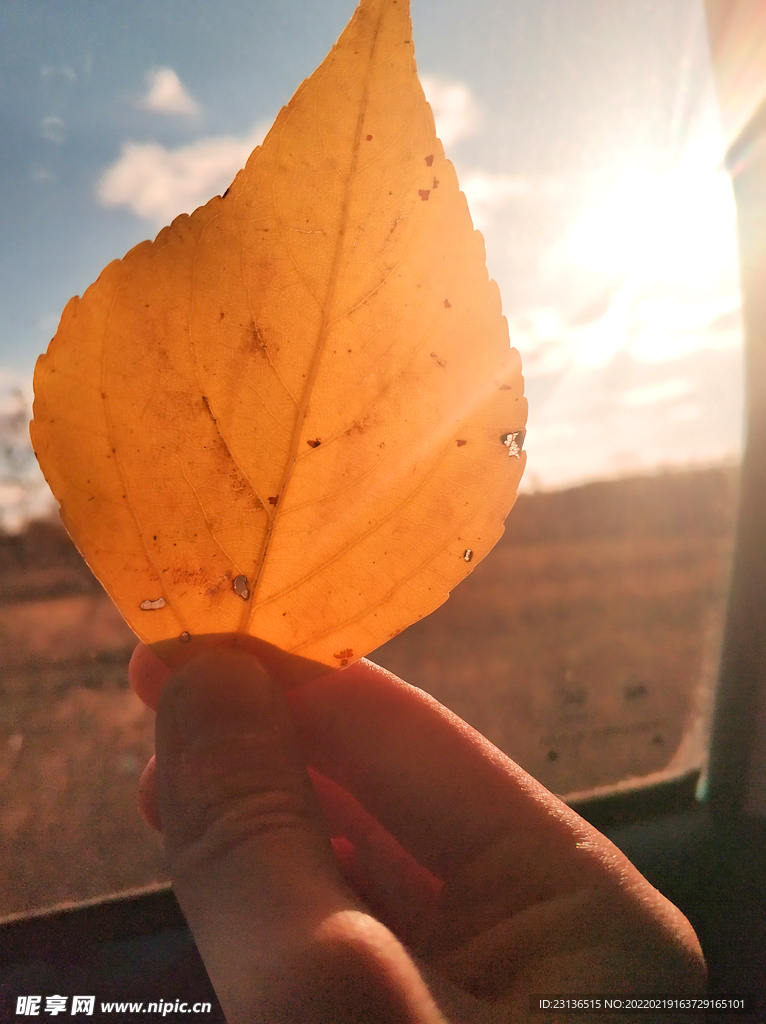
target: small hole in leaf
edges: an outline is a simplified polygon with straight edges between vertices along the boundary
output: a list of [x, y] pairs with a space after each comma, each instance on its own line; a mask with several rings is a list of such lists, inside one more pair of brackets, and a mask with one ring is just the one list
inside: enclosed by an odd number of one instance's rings
[[521, 458], [520, 457], [526, 433], [525, 429], [501, 435], [501, 441], [509, 450], [509, 457]]

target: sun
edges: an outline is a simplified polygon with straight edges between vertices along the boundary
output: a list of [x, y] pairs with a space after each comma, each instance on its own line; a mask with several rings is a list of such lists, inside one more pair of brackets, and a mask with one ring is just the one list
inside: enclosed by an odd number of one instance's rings
[[568, 255], [575, 264], [589, 270], [616, 275], [621, 274], [644, 286], [698, 291], [717, 287], [737, 265], [736, 234], [736, 209], [729, 175], [723, 170], [701, 166], [693, 160], [686, 160], [671, 173], [663, 175], [649, 170], [634, 170], [627, 173], [617, 182], [603, 205], [587, 214], [575, 226], [568, 240]]

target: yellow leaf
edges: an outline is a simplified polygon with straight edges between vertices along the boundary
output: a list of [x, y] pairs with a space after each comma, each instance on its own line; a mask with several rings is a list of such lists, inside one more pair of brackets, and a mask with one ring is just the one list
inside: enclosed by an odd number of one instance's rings
[[303, 83], [227, 192], [111, 263], [83, 296], [69, 301], [52, 344], [36, 365], [33, 445], [71, 536], [135, 632], [173, 666], [210, 641], [241, 644], [249, 636], [333, 668], [356, 660], [438, 606], [499, 538], [523, 469], [522, 434], [527, 414], [518, 353], [511, 349], [497, 286], [488, 279], [483, 243], [439, 140], [416, 73], [406, 0], [364, 0], [321, 67]]

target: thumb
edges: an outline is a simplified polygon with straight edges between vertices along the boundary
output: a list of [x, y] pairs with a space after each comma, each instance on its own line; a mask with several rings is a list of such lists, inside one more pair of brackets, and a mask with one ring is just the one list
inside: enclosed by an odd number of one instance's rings
[[156, 725], [156, 768], [159, 811], [174, 888], [230, 1024], [239, 1021], [384, 1021], [420, 1022], [440, 1019], [418, 971], [392, 933], [368, 915], [341, 876], [299, 746], [295, 725], [283, 689], [249, 653], [216, 650], [185, 664], [167, 683], [160, 699]]

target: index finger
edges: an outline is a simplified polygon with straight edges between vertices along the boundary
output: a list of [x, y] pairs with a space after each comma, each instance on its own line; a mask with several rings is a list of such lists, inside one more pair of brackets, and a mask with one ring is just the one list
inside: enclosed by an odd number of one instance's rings
[[[601, 874], [605, 852], [638, 874], [609, 842], [485, 738], [433, 698], [371, 662], [363, 660], [343, 670], [288, 689], [288, 697], [298, 725], [307, 763], [354, 795], [421, 864], [445, 881], [501, 835], [513, 835], [513, 863], [504, 863], [504, 870], [513, 874], [519, 907], [526, 905], [532, 892], [540, 892], [543, 880], [547, 894], [566, 892], [584, 883], [595, 867]], [[131, 682], [139, 695], [153, 707], [169, 672], [149, 649], [139, 644], [130, 665]]]
[[[331, 667], [297, 655], [288, 653], [271, 644], [252, 636], [232, 634], [198, 635], [190, 644], [185, 645], [190, 659], [213, 648], [223, 652], [234, 649], [251, 655], [265, 667], [274, 679], [280, 681], [286, 688], [299, 686], [308, 681], [333, 671]], [[150, 708], [156, 711], [161, 693], [173, 670], [159, 656], [170, 641], [162, 641], [152, 648], [142, 642], [138, 643], [132, 654], [128, 668], [129, 681], [135, 693]]]
[[514, 901], [520, 908], [537, 899], [565, 892], [606, 878], [644, 881], [636, 870], [610, 842], [469, 725], [430, 696], [370, 662], [363, 661], [288, 692], [308, 763], [352, 793], [421, 864], [446, 882], [502, 837], [504, 877], [513, 882]]

